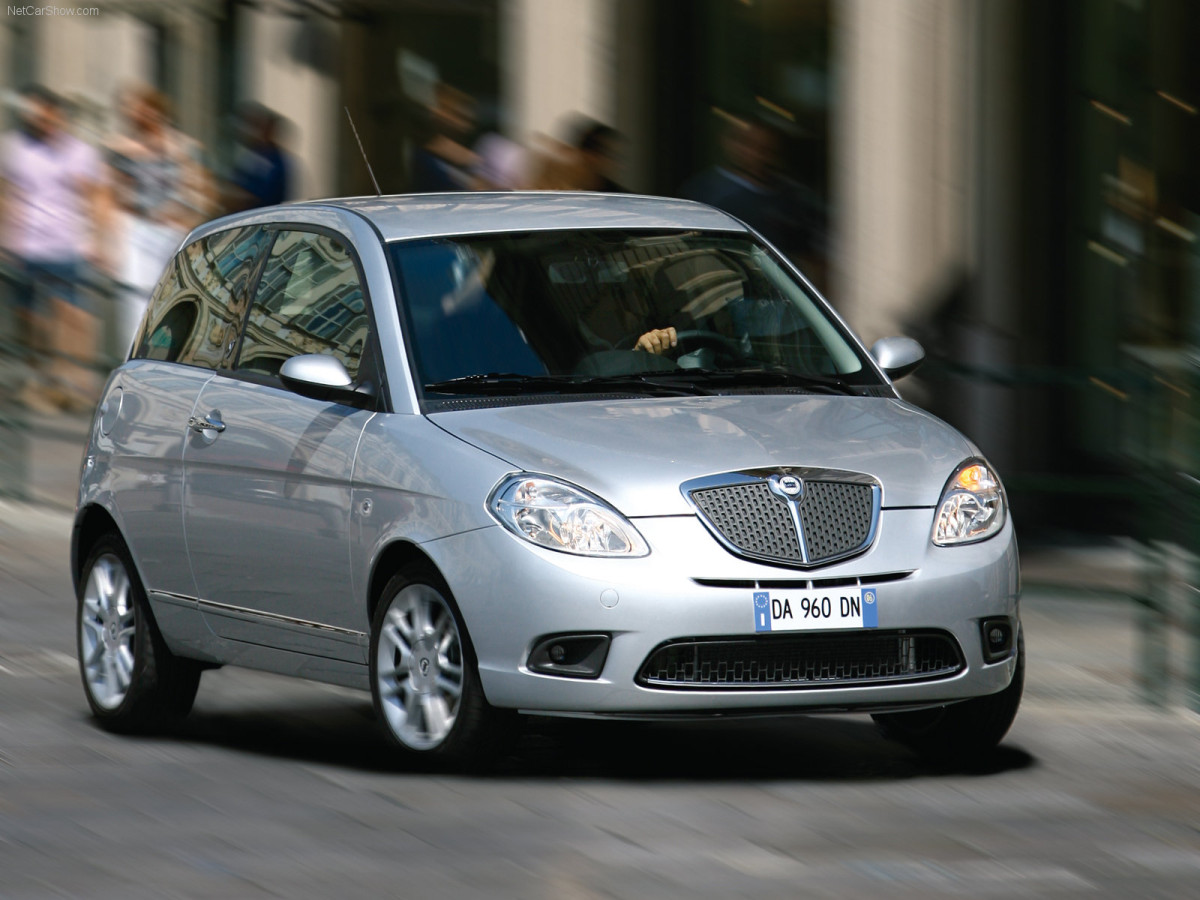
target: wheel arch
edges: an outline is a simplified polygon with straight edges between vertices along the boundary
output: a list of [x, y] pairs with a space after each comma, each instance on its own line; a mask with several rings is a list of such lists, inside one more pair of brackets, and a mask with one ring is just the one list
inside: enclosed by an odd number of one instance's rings
[[96, 541], [105, 534], [113, 534], [128, 546], [114, 517], [106, 508], [98, 504], [88, 504], [77, 513], [72, 532], [70, 556], [72, 581], [77, 593], [83, 565]]
[[[478, 670], [478, 657], [470, 627], [462, 608], [443, 571], [429, 554], [416, 544], [408, 540], [398, 538], [384, 548], [378, 555], [371, 571], [367, 600], [368, 623], [374, 623], [376, 614], [386, 588], [395, 574], [407, 567], [419, 566], [426, 568], [435, 575], [445, 593], [445, 598], [458, 617], [464, 651], [472, 666]], [[488, 688], [480, 686], [486, 700]]]
[[396, 572], [403, 568], [414, 564], [427, 566], [440, 575], [440, 571], [429, 555], [409, 540], [397, 540], [383, 548], [376, 558], [372, 566], [367, 595], [367, 622], [373, 622], [376, 610], [386, 586]]

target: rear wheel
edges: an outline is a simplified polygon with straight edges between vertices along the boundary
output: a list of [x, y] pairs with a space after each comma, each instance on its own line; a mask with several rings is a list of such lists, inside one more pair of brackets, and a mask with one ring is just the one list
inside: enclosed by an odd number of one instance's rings
[[77, 649], [85, 695], [96, 719], [106, 729], [123, 732], [144, 730], [162, 722], [184, 717], [190, 710], [198, 688], [201, 664], [171, 655], [151, 615], [145, 593], [124, 544], [114, 535], [106, 535], [96, 542], [84, 566], [77, 599]]
[[906, 745], [926, 758], [938, 762], [970, 762], [974, 756], [988, 753], [998, 745], [1008, 731], [1017, 713], [1023, 692], [1025, 656], [1022, 634], [1018, 639], [1016, 668], [1010, 685], [998, 693], [936, 708], [906, 712], [874, 714], [873, 718], [885, 737]]
[[372, 695], [375, 709], [390, 739], [403, 750], [418, 757], [462, 764], [476, 764], [496, 754], [508, 715], [491, 707], [483, 696], [474, 655], [465, 629], [445, 582], [429, 568], [417, 567], [403, 570], [388, 582], [375, 614], [371, 634], [370, 658]]

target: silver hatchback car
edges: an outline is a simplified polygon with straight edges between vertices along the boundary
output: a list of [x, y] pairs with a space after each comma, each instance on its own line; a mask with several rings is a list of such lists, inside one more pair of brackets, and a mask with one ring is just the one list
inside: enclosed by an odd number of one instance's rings
[[221, 219], [193, 231], [162, 276], [127, 359], [106, 384], [83, 461], [72, 547], [81, 678], [94, 717], [111, 730], [137, 730], [189, 712], [204, 669], [233, 664], [369, 690], [387, 736], [405, 752], [457, 762], [488, 756], [492, 737], [520, 713], [636, 719], [844, 711], [872, 713], [888, 735], [925, 754], [951, 758], [987, 750], [1002, 740], [1016, 713], [1024, 683], [1017, 546], [1002, 484], [977, 447], [950, 427], [899, 398], [891, 383], [921, 362], [922, 349], [906, 337], [881, 340], [869, 353], [797, 270], [740, 221], [695, 202], [623, 195], [503, 193], [362, 198], [288, 205]]

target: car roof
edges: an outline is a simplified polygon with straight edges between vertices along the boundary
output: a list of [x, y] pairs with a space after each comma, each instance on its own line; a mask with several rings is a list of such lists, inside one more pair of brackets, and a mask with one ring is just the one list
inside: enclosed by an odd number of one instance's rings
[[355, 211], [372, 222], [385, 241], [464, 234], [598, 228], [631, 229], [689, 229], [745, 231], [746, 227], [738, 220], [714, 208], [693, 201], [619, 193], [525, 191], [521, 192], [470, 192], [373, 196], [307, 201], [296, 205], [334, 207]]

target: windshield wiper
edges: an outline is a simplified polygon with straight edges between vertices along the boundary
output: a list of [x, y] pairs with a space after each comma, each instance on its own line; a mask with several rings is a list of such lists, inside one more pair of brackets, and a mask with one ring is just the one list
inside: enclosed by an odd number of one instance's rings
[[654, 396], [673, 396], [707, 394], [712, 392], [687, 381], [671, 382], [649, 379], [643, 375], [613, 376], [560, 376], [542, 375], [536, 376], [513, 373], [490, 373], [470, 375], [423, 385], [427, 392], [456, 394], [507, 395], [554, 393], [570, 394], [615, 392], [644, 394]]
[[856, 389], [839, 378], [834, 377], [799, 373], [779, 367], [744, 367], [739, 368], [716, 370], [699, 368], [684, 370], [680, 373], [665, 373], [669, 378], [664, 379], [656, 372], [652, 377], [665, 383], [673, 383], [669, 377], [683, 375], [687, 382], [697, 387], [719, 388], [724, 387], [797, 387], [820, 393], [857, 395]]

